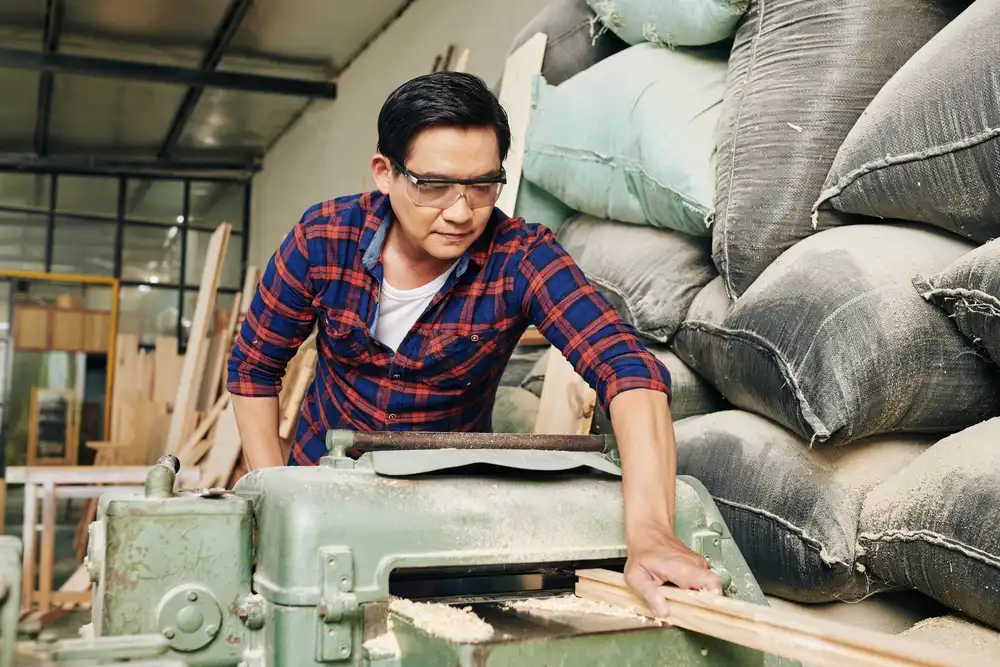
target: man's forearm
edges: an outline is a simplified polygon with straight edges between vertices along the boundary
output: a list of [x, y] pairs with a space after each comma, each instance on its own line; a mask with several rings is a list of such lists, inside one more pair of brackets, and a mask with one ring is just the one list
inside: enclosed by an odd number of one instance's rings
[[250, 470], [268, 467], [282, 466], [286, 463], [282, 458], [279, 434], [279, 405], [277, 396], [259, 397], [252, 397], [232, 395], [231, 399], [243, 448]]
[[626, 540], [630, 543], [650, 530], [673, 532], [673, 525], [676, 485], [676, 446], [667, 396], [663, 392], [644, 389], [633, 389], [616, 395], [610, 405], [610, 415], [622, 463], [623, 489], [626, 517]]

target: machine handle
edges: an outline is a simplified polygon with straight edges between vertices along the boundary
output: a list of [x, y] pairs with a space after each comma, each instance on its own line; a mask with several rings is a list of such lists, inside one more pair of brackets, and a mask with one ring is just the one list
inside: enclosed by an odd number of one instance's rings
[[439, 449], [536, 450], [604, 453], [610, 448], [606, 435], [521, 434], [469, 433], [405, 431], [401, 432], [361, 432], [346, 430], [331, 430], [327, 432], [326, 443], [329, 451], [335, 456], [344, 456], [347, 451], [373, 452], [378, 451], [428, 450]]

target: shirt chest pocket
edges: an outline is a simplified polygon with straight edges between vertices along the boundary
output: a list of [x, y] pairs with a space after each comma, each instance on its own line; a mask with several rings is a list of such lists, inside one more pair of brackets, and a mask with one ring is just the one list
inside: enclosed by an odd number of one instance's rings
[[365, 329], [361, 327], [345, 327], [341, 329], [331, 329], [327, 331], [326, 336], [328, 348], [340, 363], [353, 367], [358, 367], [372, 360]]
[[484, 329], [458, 332], [438, 332], [430, 334], [427, 338], [421, 360], [422, 364], [421, 377], [426, 384], [443, 389], [459, 389], [472, 386], [486, 377], [498, 362], [496, 354], [500, 338], [496, 329]]

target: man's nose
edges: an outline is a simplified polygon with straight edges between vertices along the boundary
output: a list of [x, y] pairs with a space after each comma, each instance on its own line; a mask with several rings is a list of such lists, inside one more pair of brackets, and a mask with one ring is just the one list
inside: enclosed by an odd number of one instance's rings
[[443, 215], [444, 219], [454, 224], [464, 224], [470, 222], [474, 216], [472, 210], [469, 205], [465, 195], [458, 198], [449, 208], [444, 210]]

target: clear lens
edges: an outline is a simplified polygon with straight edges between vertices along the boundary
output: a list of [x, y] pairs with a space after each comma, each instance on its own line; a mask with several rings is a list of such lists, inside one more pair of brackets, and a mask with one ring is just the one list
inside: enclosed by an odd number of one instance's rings
[[411, 197], [416, 205], [440, 208], [450, 208], [464, 193], [468, 204], [472, 208], [480, 208], [495, 205], [502, 188], [502, 184], [494, 183], [471, 185], [428, 183], [417, 185], [409, 181], [409, 189]]

